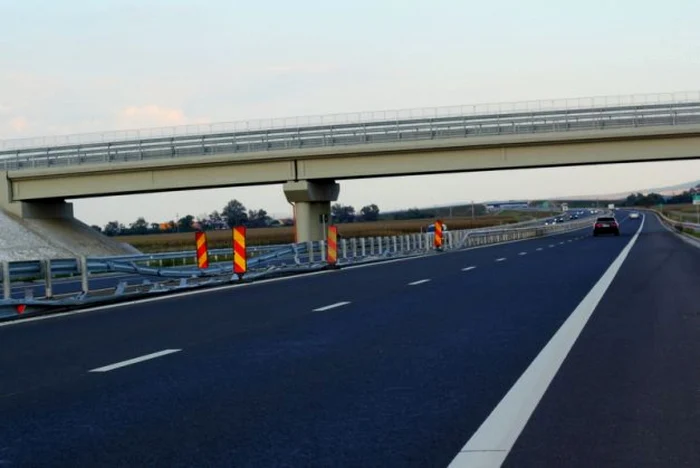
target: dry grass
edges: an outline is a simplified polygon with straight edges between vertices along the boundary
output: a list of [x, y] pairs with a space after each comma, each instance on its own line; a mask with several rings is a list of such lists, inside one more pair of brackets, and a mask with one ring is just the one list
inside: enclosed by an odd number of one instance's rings
[[[338, 224], [338, 230], [340, 235], [347, 238], [357, 237], [388, 236], [420, 232], [433, 222], [433, 218], [420, 220], [399, 220]], [[175, 233], [123, 236], [117, 238], [118, 241], [125, 242], [144, 252], [153, 252], [176, 251], [194, 249], [194, 233]], [[467, 217], [447, 219], [443, 220], [450, 230], [476, 228], [513, 223], [534, 217], [544, 217], [547, 213], [534, 213], [526, 215], [510, 213], [506, 215], [482, 216], [473, 219]], [[294, 241], [294, 231], [292, 227], [276, 227], [272, 228], [252, 228], [247, 230], [247, 237], [248, 245], [264, 245], [290, 243]], [[227, 230], [207, 232], [209, 249], [231, 247], [231, 232]]]
[[666, 216], [672, 219], [685, 222], [697, 222], [698, 218], [696, 213], [697, 213], [698, 208], [691, 204], [680, 204], [678, 205], [668, 205], [664, 206], [661, 212]]

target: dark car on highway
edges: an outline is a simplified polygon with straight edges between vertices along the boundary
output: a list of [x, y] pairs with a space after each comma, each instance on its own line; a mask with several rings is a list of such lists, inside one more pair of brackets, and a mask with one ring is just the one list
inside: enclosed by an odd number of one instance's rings
[[598, 217], [594, 225], [593, 235], [597, 236], [601, 234], [613, 234], [616, 236], [620, 236], [619, 224], [615, 217]]

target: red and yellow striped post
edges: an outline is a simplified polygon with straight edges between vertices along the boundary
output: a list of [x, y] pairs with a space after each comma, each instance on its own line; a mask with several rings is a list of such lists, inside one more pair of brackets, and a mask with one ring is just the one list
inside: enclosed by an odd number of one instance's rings
[[434, 247], [437, 249], [441, 249], [443, 245], [443, 225], [441, 220], [436, 220], [434, 227]]
[[337, 244], [338, 235], [336, 226], [328, 226], [327, 247], [327, 254], [326, 259], [328, 264], [332, 266], [337, 265], [337, 253], [338, 249]]
[[201, 269], [205, 269], [209, 267], [208, 256], [207, 240], [206, 233], [202, 231], [195, 232], [196, 250], [196, 254], [197, 266]]
[[237, 226], [233, 228], [233, 263], [234, 273], [241, 277], [246, 273], [247, 269], [246, 235], [246, 226]]

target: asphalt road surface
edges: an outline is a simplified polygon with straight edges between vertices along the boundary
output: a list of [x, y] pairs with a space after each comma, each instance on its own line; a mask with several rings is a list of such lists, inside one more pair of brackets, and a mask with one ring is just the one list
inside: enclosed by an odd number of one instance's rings
[[[468, 442], [485, 434], [482, 429], [553, 342], [607, 276], [612, 281], [551, 382], [543, 376], [536, 381], [545, 395], [525, 394], [535, 412], [510, 415], [523, 421], [522, 433], [505, 423], [494, 430], [513, 433], [513, 443], [496, 447], [507, 466], [700, 466], [700, 308], [700, 251], [684, 243], [651, 216], [644, 220], [623, 220], [621, 237], [591, 237], [590, 230], [452, 253], [163, 298], [0, 326], [0, 466], [251, 466], [444, 467], [458, 460]], [[609, 270], [622, 265], [611, 278]]]

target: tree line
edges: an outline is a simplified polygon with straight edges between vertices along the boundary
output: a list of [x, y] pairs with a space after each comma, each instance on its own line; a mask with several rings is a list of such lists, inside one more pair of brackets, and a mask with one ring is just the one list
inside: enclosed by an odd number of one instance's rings
[[[130, 224], [126, 225], [118, 221], [110, 221], [103, 228], [93, 224], [92, 228], [108, 236], [158, 234], [162, 233], [205, 231], [229, 228], [242, 225], [251, 228], [293, 225], [293, 219], [276, 220], [269, 216], [265, 209], [247, 209], [240, 201], [233, 199], [226, 204], [220, 212], [216, 210], [207, 215], [202, 215], [198, 217], [188, 214], [176, 220], [159, 223], [148, 222], [144, 217], [140, 217]], [[378, 221], [380, 212], [378, 206], [373, 204], [362, 207], [359, 213], [355, 213], [355, 207], [348, 205], [334, 204], [331, 208], [331, 221], [337, 223], [345, 223], [359, 221]]]
[[641, 193], [634, 193], [629, 195], [622, 204], [624, 206], [640, 206], [647, 207], [664, 204], [687, 204], [692, 203], [693, 195], [700, 193], [700, 183], [696, 187], [685, 191], [679, 194], [668, 197], [653, 192], [645, 195]]

